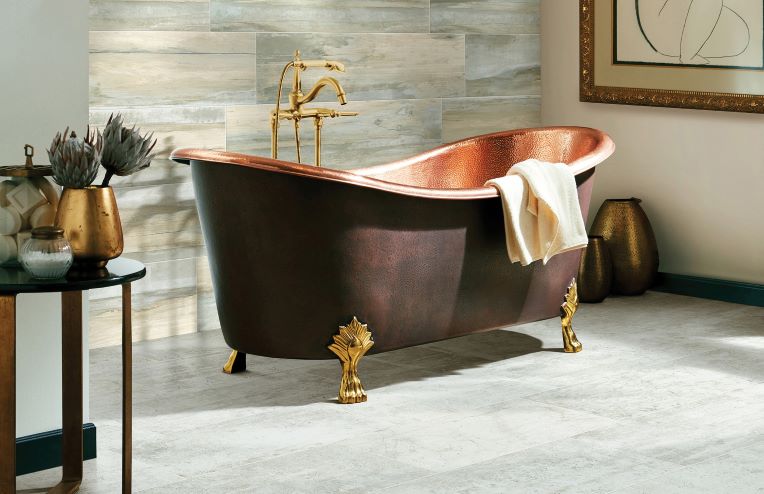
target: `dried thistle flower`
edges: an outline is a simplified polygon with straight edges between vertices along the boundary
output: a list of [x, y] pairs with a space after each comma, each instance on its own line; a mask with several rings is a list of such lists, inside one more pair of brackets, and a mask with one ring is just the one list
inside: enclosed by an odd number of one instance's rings
[[97, 176], [101, 160], [102, 145], [103, 143], [101, 134], [95, 130], [91, 131], [88, 126], [85, 138], [78, 138], [73, 130], [69, 136], [69, 127], [62, 133], [57, 133], [47, 151], [53, 172], [53, 178], [56, 183], [64, 187], [75, 188], [84, 188], [90, 185]]
[[102, 164], [106, 171], [106, 175], [103, 182], [103, 186], [108, 186], [109, 182], [113, 175], [124, 176], [130, 175], [149, 166], [154, 156], [151, 152], [158, 141], [154, 139], [152, 143], [153, 132], [144, 137], [140, 135], [140, 129], [128, 129], [122, 125], [122, 114], [113, 115], [112, 113], [103, 132], [104, 145], [103, 147]]

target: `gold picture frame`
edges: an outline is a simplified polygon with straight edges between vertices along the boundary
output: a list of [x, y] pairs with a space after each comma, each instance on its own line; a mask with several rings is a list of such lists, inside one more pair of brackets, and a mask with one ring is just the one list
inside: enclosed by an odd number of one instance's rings
[[[731, 80], [745, 79], [747, 88], [760, 87], [764, 90], [764, 70], [747, 70], [715, 68], [649, 65], [625, 67], [613, 65], [614, 19], [616, 0], [580, 0], [580, 101], [587, 102], [665, 107], [755, 113], [764, 113], [764, 95], [733, 91], [727, 92], [718, 90]], [[679, 86], [688, 80], [693, 87], [685, 89]], [[724, 76], [732, 70], [736, 70], [735, 77]], [[705, 82], [711, 90], [702, 90]], [[598, 25], [609, 21], [609, 25]], [[634, 77], [638, 70], [640, 77]]]

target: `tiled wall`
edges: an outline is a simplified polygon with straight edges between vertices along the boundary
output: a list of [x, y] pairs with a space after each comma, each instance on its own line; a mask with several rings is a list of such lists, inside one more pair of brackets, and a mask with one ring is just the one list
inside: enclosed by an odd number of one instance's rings
[[[327, 167], [352, 168], [390, 161], [432, 148], [441, 143], [495, 130], [539, 125], [540, 116], [539, 0], [91, 0], [90, 75], [91, 124], [102, 125], [112, 111], [122, 111], [128, 121], [157, 133], [161, 155], [149, 169], [127, 179], [114, 178], [125, 230], [127, 255], [147, 262], [149, 277], [134, 287], [134, 322], [136, 339], [147, 339], [218, 327], [205, 255], [188, 169], [166, 160], [172, 148], [188, 146], [214, 148], [268, 155], [270, 146], [268, 113], [273, 106], [278, 73], [297, 48], [305, 58], [326, 58], [344, 61], [348, 72], [335, 75], [345, 87], [350, 102], [344, 109], [360, 112], [361, 116], [327, 121], [324, 127], [323, 160]], [[104, 291], [91, 294], [91, 346], [102, 346], [119, 342], [119, 293]], [[281, 158], [294, 159], [290, 128], [282, 126]], [[312, 158], [312, 125], [305, 123], [303, 156]], [[305, 73], [304, 88], [325, 73], [315, 71]], [[322, 106], [335, 106], [330, 89], [320, 98]]]

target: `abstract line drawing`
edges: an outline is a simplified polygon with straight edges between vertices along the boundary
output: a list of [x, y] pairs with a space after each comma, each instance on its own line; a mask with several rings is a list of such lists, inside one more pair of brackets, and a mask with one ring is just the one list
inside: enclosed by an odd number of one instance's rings
[[748, 20], [738, 12], [729, 7], [727, 0], [634, 0], [638, 24], [642, 35], [649, 45], [656, 53], [676, 59], [676, 63], [690, 65], [707, 65], [719, 62], [723, 59], [738, 57], [746, 52], [751, 44], [751, 29]]

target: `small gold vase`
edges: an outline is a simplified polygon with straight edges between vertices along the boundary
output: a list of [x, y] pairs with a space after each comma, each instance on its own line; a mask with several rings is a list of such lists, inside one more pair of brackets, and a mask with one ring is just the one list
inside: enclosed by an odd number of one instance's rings
[[659, 260], [656, 239], [648, 218], [639, 204], [642, 200], [635, 198], [628, 199], [607, 199], [596, 214], [591, 230], [591, 235], [603, 236], [612, 260], [613, 271], [612, 292], [625, 295], [640, 295], [653, 285], [658, 270]]
[[586, 303], [601, 303], [609, 294], [611, 289], [612, 277], [612, 264], [608, 249], [602, 236], [589, 236], [589, 242], [582, 254], [577, 280], [579, 300]]
[[65, 235], [72, 247], [74, 259], [74, 267], [83, 270], [104, 268], [109, 260], [120, 256], [124, 247], [122, 227], [115, 196], [112, 188], [92, 186], [85, 188], [64, 188], [55, 219], [55, 225], [65, 230]]

